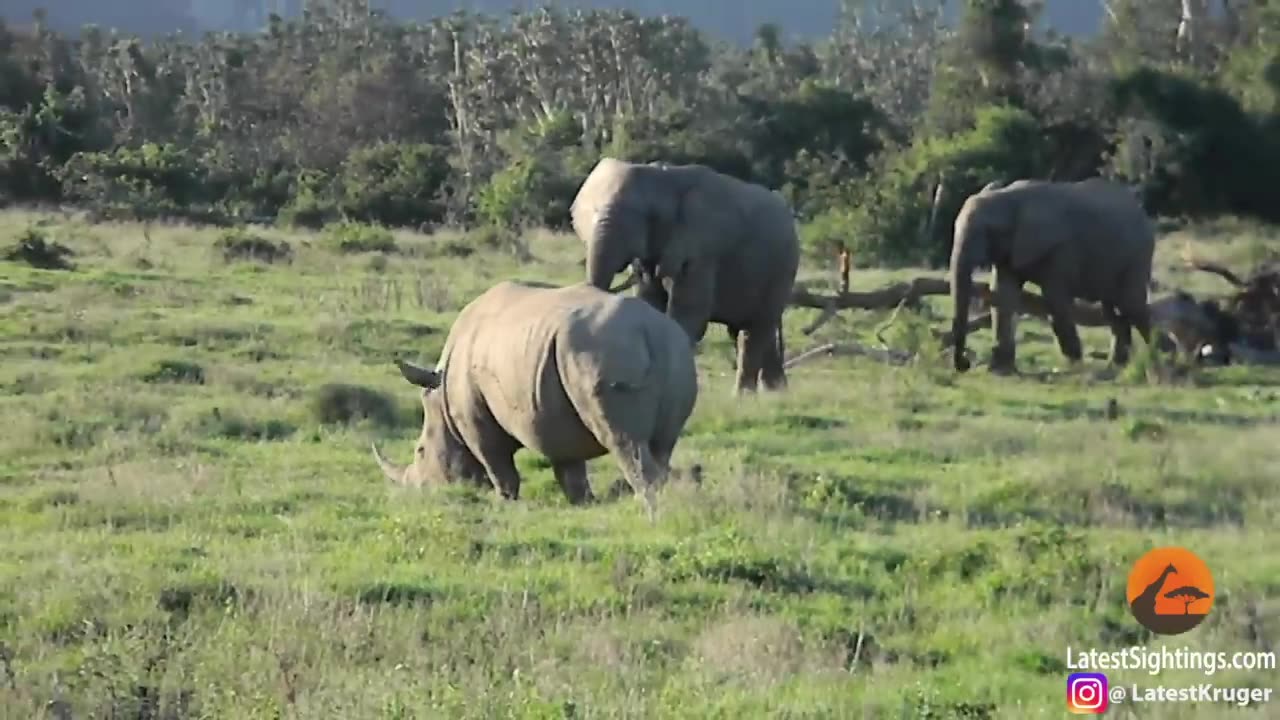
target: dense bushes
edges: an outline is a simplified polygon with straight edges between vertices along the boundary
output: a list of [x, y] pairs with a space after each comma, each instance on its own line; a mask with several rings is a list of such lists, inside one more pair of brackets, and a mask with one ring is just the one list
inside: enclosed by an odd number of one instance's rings
[[1178, 22], [1163, 6], [1139, 13], [1133, 0], [1114, 0], [1119, 20], [1084, 44], [1024, 31], [1035, 11], [1015, 0], [971, 0], [955, 29], [930, 13], [899, 12], [868, 25], [850, 13], [826, 40], [786, 48], [767, 26], [751, 48], [714, 47], [680, 18], [641, 18], [627, 12], [532, 10], [508, 22], [463, 12], [425, 25], [398, 24], [370, 10], [366, 0], [331, 0], [298, 21], [274, 20], [263, 34], [143, 43], [89, 29], [74, 43], [37, 24], [29, 33], [0, 29], [0, 200], [72, 202], [111, 217], [177, 217], [230, 224], [266, 219], [315, 229], [341, 221], [351, 248], [388, 250], [371, 227], [483, 224], [508, 235], [530, 224], [564, 229], [575, 190], [602, 154], [644, 162], [698, 163], [778, 190], [793, 204], [811, 251], [825, 253], [844, 243], [864, 262], [938, 262], [948, 254], [950, 221], [966, 195], [992, 180], [1116, 175], [1141, 187], [1151, 213], [1192, 215], [1226, 212], [1280, 220], [1273, 197], [1280, 165], [1280, 56], [1268, 34], [1280, 30], [1280, 0], [1266, 0], [1244, 10], [1232, 32], [1212, 27], [1213, 52], [1176, 50], [1145, 41], [1150, 23]]
[[904, 150], [886, 155], [866, 180], [849, 186], [847, 201], [819, 218], [807, 235], [811, 249], [830, 254], [841, 243], [859, 260], [875, 262], [943, 262], [950, 253], [950, 229], [964, 199], [991, 181], [1007, 182], [1023, 177], [1041, 176], [1045, 161], [1044, 141], [1036, 121], [1025, 111], [1001, 106], [978, 109], [975, 129], [947, 137], [926, 138]]

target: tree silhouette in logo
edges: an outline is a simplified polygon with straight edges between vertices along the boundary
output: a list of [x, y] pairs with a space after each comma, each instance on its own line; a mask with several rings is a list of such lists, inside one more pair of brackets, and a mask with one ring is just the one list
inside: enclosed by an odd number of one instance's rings
[[1184, 602], [1184, 614], [1189, 614], [1189, 606], [1196, 601], [1209, 598], [1211, 596], [1195, 586], [1187, 585], [1165, 593], [1164, 597], [1172, 599], [1177, 599]]
[[[1213, 581], [1208, 569], [1197, 557], [1182, 548], [1161, 548], [1150, 552], [1136, 563], [1129, 582], [1130, 609], [1135, 618], [1144, 626], [1156, 633], [1164, 635], [1177, 635], [1198, 626], [1207, 615], [1212, 606]], [[1198, 603], [1203, 612], [1191, 613], [1191, 606]], [[1172, 575], [1177, 575], [1180, 582], [1169, 582]], [[1165, 590], [1166, 581], [1175, 589]]]

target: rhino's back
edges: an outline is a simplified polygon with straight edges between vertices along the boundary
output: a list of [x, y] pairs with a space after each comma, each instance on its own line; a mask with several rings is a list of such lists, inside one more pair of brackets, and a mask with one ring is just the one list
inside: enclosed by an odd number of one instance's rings
[[639, 329], [647, 319], [620, 298], [583, 283], [562, 288], [507, 281], [496, 286], [466, 309], [465, 327], [454, 327], [467, 342], [456, 349], [450, 363], [462, 370], [498, 423], [524, 446], [555, 460], [587, 459], [604, 454], [604, 450], [582, 422], [578, 410], [582, 398], [571, 398], [570, 384], [577, 388], [600, 380], [582, 371], [597, 368], [602, 372], [614, 371], [638, 359], [634, 350], [640, 339], [626, 331]]

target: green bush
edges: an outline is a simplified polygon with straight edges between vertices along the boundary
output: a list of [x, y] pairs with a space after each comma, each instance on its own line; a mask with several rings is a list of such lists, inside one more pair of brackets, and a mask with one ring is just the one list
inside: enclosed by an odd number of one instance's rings
[[64, 198], [81, 203], [102, 217], [147, 219], [172, 216], [201, 220], [217, 220], [225, 214], [222, 202], [228, 195], [231, 184], [228, 179], [212, 169], [206, 158], [188, 148], [166, 143], [146, 143], [137, 148], [122, 147], [110, 152], [76, 153], [60, 171]]
[[500, 143], [509, 159], [506, 166], [500, 169], [476, 192], [473, 201], [475, 219], [484, 225], [511, 230], [528, 226], [541, 226], [559, 229], [567, 227], [569, 209], [578, 188], [590, 170], [590, 166], [577, 143], [578, 128], [573, 117], [566, 113], [560, 113], [529, 125], [520, 127], [504, 135]]
[[1235, 97], [1194, 77], [1142, 68], [1113, 80], [1110, 88], [1118, 113], [1154, 124], [1155, 133], [1165, 139], [1156, 156], [1155, 171], [1136, 179], [1143, 185], [1145, 206], [1153, 213], [1192, 216], [1236, 214], [1280, 222], [1280, 206], [1275, 202], [1276, 188], [1280, 186], [1280, 129], [1274, 117], [1250, 115]]
[[49, 240], [41, 230], [35, 227], [29, 227], [23, 231], [14, 245], [4, 253], [3, 260], [24, 263], [36, 268], [52, 270], [70, 270], [75, 268], [69, 258], [75, 254], [71, 249], [55, 241]]
[[242, 228], [232, 228], [223, 232], [215, 243], [215, 249], [222, 254], [224, 261], [246, 260], [273, 263], [281, 261], [288, 262], [292, 260], [293, 254], [291, 246], [285, 241], [274, 242]]
[[384, 253], [396, 253], [398, 249], [391, 232], [383, 226], [344, 220], [340, 222], [327, 225], [324, 229], [323, 236], [325, 244], [336, 251], [347, 254], [379, 252]]
[[338, 204], [332, 195], [330, 179], [321, 172], [305, 170], [297, 174], [292, 186], [291, 197], [277, 215], [277, 222], [288, 227], [298, 227], [312, 229], [320, 229], [341, 217]]
[[[856, 259], [862, 262], [944, 264], [950, 253], [952, 223], [965, 199], [990, 181], [1008, 182], [1021, 178], [1039, 177], [1044, 165], [1044, 139], [1034, 118], [1027, 111], [1005, 106], [989, 106], [978, 110], [975, 128], [949, 137], [926, 138], [911, 146], [884, 156], [879, 166], [866, 181], [849, 188], [848, 204], [831, 210], [816, 219], [806, 236], [810, 252], [829, 253], [833, 243], [844, 241]], [[928, 229], [935, 187], [941, 178], [944, 189], [939, 203], [937, 216], [931, 234]]]
[[451, 171], [446, 150], [430, 144], [382, 142], [375, 145], [354, 150], [344, 162], [339, 179], [342, 189], [339, 208], [347, 217], [368, 222], [377, 222], [393, 226], [418, 226], [425, 223], [437, 223], [443, 219], [443, 211], [438, 196]]

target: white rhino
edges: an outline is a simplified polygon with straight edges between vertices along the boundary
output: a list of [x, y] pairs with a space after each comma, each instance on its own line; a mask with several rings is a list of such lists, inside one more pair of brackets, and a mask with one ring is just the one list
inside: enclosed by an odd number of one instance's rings
[[404, 379], [422, 388], [424, 419], [413, 463], [404, 468], [387, 461], [374, 444], [373, 455], [390, 481], [416, 487], [462, 479], [483, 484], [486, 478], [503, 498], [518, 500], [521, 479], [512, 456], [521, 447], [538, 452], [551, 461], [554, 474], [569, 500], [576, 505], [593, 500], [584, 462], [611, 452], [634, 491], [644, 497], [651, 519], [655, 511], [654, 488], [666, 480], [671, 455], [696, 402], [698, 388], [693, 345], [679, 324], [642, 300], [609, 293], [584, 283], [562, 288], [531, 282], [503, 281], [480, 295], [463, 308], [452, 326], [434, 371], [402, 360], [397, 362]]

